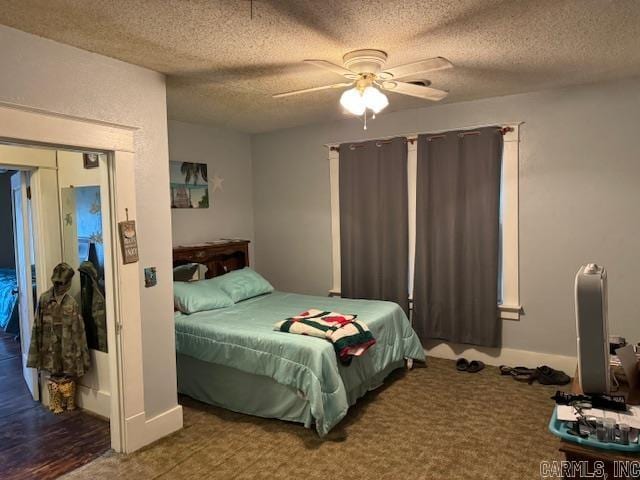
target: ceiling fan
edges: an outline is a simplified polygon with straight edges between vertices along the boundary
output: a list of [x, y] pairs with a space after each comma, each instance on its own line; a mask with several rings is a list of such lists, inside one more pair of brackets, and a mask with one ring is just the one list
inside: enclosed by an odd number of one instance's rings
[[350, 81], [317, 87], [274, 94], [273, 98], [279, 98], [306, 93], [330, 89], [335, 89], [353, 86], [351, 89], [344, 91], [340, 99], [340, 104], [348, 111], [356, 116], [365, 115], [368, 108], [374, 115], [378, 113], [388, 105], [388, 99], [379, 89], [433, 101], [438, 101], [444, 98], [449, 92], [430, 87], [424, 82], [403, 82], [398, 80], [404, 78], [434, 71], [452, 68], [453, 64], [443, 57], [437, 57], [384, 69], [388, 54], [379, 50], [365, 49], [350, 52], [343, 56], [343, 67], [324, 60], [304, 60], [304, 62], [333, 72], [343, 76]]

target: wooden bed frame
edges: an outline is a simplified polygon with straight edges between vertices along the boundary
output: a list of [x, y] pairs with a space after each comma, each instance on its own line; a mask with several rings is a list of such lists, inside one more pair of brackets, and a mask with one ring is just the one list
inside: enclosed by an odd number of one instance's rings
[[190, 263], [197, 263], [207, 266], [206, 278], [211, 278], [222, 275], [231, 271], [240, 269], [249, 266], [249, 254], [248, 250], [249, 240], [230, 240], [226, 241], [212, 242], [189, 246], [178, 246], [173, 249], [173, 267]]

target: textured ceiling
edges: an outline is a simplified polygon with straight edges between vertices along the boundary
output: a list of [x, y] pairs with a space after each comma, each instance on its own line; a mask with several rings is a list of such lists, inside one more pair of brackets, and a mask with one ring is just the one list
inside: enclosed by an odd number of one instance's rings
[[[170, 118], [220, 125], [253, 133], [343, 117], [338, 105], [339, 91], [328, 91], [272, 100], [272, 93], [338, 82], [343, 78], [300, 62], [306, 58], [325, 59], [341, 65], [342, 54], [354, 49], [373, 48], [388, 52], [390, 66], [436, 56], [446, 56], [457, 68], [428, 75], [434, 86], [451, 92], [445, 103], [640, 75], [640, 1], [634, 0], [404, 0], [253, 0], [253, 19], [247, 0], [0, 0], [0, 23], [42, 36], [168, 74], [168, 105]], [[390, 111], [429, 105], [426, 101], [390, 93]]]

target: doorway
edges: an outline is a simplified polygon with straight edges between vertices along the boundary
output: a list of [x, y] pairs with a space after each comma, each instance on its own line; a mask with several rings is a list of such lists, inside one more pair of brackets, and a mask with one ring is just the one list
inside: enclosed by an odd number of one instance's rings
[[[107, 328], [106, 324], [109, 311], [105, 298], [111, 284], [109, 266], [105, 259], [110, 257], [109, 194], [107, 155], [99, 152], [82, 152], [0, 145], [3, 160], [14, 166], [0, 168], [0, 231], [13, 233], [2, 237], [1, 248], [11, 237], [14, 254], [14, 263], [1, 270], [7, 280], [8, 303], [14, 303], [6, 321], [0, 323], [0, 378], [3, 382], [0, 404], [0, 462], [3, 478], [55, 478], [88, 462], [107, 451], [111, 445], [109, 418], [111, 407]], [[51, 354], [50, 337], [61, 338], [69, 333], [73, 314], [62, 322], [50, 321], [55, 312], [77, 312], [75, 324], [81, 331], [79, 337], [87, 350], [87, 366], [75, 380], [77, 408], [55, 414], [50, 411], [49, 384], [53, 375], [69, 369], [58, 364], [63, 352]], [[58, 311], [48, 295], [52, 267], [65, 262], [73, 274], [65, 291], [56, 291], [54, 297], [60, 306]], [[39, 369], [29, 368], [28, 363], [33, 363], [34, 344], [41, 348]], [[24, 162], [28, 158], [38, 157], [37, 162]], [[20, 163], [32, 163], [15, 169]]]
[[[178, 405], [166, 411], [149, 415], [145, 408], [145, 377], [143, 373], [142, 336], [142, 290], [143, 278], [140, 263], [125, 261], [121, 247], [121, 240], [117, 235], [118, 225], [126, 221], [135, 223], [137, 219], [136, 182], [138, 157], [135, 138], [138, 127], [131, 125], [122, 125], [45, 111], [23, 106], [0, 102], [0, 141], [23, 145], [47, 145], [78, 150], [93, 149], [108, 153], [108, 161], [111, 198], [110, 210], [111, 244], [115, 247], [104, 257], [111, 260], [109, 267], [112, 289], [106, 292], [107, 304], [115, 320], [108, 325], [109, 352], [108, 356], [111, 385], [111, 446], [117, 452], [132, 452], [183, 427], [182, 408]], [[37, 277], [41, 280], [40, 270], [44, 268], [36, 261]], [[33, 159], [25, 159], [24, 165], [34, 165]], [[0, 164], [7, 164], [0, 151]], [[56, 166], [49, 162], [45, 166], [50, 169]], [[40, 217], [37, 223], [46, 219]]]

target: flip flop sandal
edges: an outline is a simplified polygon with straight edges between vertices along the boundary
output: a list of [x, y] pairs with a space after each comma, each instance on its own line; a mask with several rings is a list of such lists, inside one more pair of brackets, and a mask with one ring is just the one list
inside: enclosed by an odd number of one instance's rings
[[461, 358], [456, 361], [456, 369], [459, 371], [467, 371], [469, 367], [469, 363], [465, 358]]
[[571, 379], [568, 375], [561, 371], [553, 369], [547, 366], [541, 366], [536, 369], [536, 373], [537, 379], [541, 384], [546, 385], [565, 385], [571, 382]]
[[517, 374], [520, 375], [524, 375], [533, 373], [536, 370], [525, 367], [519, 366], [514, 367], [510, 367], [502, 364], [499, 368], [502, 375], [513, 375]]
[[470, 373], [476, 373], [484, 369], [485, 365], [482, 361], [480, 361], [472, 360], [469, 364], [469, 365], [466, 371]]
[[536, 370], [520, 366], [514, 367], [510, 367], [503, 365], [499, 367], [500, 369], [501, 375], [508, 375], [512, 376], [515, 380], [523, 382], [527, 382], [531, 383], [535, 380], [536, 376]]

